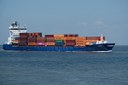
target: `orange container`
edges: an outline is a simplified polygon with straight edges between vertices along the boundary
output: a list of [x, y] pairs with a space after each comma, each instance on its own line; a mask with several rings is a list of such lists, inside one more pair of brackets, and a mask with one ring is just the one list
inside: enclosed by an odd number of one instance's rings
[[54, 34], [54, 37], [64, 37], [64, 34]]
[[37, 44], [34, 42], [28, 42], [28, 45], [31, 46], [35, 46]]
[[85, 46], [86, 45], [85, 40], [81, 41], [77, 41], [76, 43], [76, 46]]
[[65, 37], [64, 40], [76, 40], [76, 37]]
[[77, 43], [85, 43], [85, 37], [77, 37], [76, 40]]
[[55, 46], [55, 42], [46, 42], [46, 45], [49, 46]]
[[85, 37], [78, 37], [75, 39], [80, 40], [85, 40]]
[[56, 41], [57, 40], [64, 40], [64, 37], [54, 37]]
[[55, 34], [54, 36], [55, 40], [64, 40], [64, 34]]

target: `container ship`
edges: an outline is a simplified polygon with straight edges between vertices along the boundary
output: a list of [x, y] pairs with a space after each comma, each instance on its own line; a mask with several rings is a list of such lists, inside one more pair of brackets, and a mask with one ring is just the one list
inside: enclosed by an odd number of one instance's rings
[[105, 36], [101, 35], [102, 36], [80, 36], [77, 34], [51, 34], [41, 35], [43, 34], [39, 32], [35, 32], [31, 33], [27, 32], [27, 30], [26, 26], [21, 27], [17, 22], [18, 21], [16, 21], [12, 23], [9, 28], [9, 35], [8, 40], [4, 45], [3, 43], [3, 48], [4, 50], [8, 50], [25, 51], [55, 51], [59, 52], [60, 51], [64, 52], [71, 51], [77, 51], [94, 52], [111, 52], [113, 47], [114, 47], [115, 43], [109, 43], [105, 40]]

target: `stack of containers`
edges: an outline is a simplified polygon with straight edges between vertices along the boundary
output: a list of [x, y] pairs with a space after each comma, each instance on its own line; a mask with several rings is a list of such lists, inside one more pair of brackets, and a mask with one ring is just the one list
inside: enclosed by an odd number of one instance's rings
[[28, 38], [28, 44], [29, 46], [33, 46], [36, 45], [36, 37], [30, 36]]
[[65, 34], [64, 37], [65, 37], [64, 42], [65, 42], [65, 46], [75, 46], [76, 44], [76, 39], [78, 36], [78, 34]]
[[85, 46], [85, 37], [77, 37], [76, 40], [76, 46]]
[[46, 41], [45, 45], [48, 46], [55, 46], [55, 42], [54, 35], [45, 35], [45, 43]]
[[[42, 37], [42, 33], [35, 32], [37, 33], [29, 33], [28, 40], [28, 45], [30, 46], [34, 46], [38, 44], [36, 43], [40, 44], [37, 42], [37, 38], [38, 39]], [[41, 42], [41, 41], [40, 40], [40, 42]]]
[[64, 34], [56, 34], [55, 36], [54, 34], [55, 44], [57, 46], [64, 46]]
[[19, 36], [19, 46], [26, 46], [28, 43], [27, 39], [28, 37], [28, 33], [20, 33]]
[[37, 41], [36, 45], [39, 46], [45, 45], [45, 38], [43, 37], [37, 37]]
[[47, 35], [44, 36], [46, 37], [42, 37], [42, 33], [37, 32], [35, 33], [20, 33], [18, 38], [15, 38], [12, 44], [16, 45], [17, 44], [20, 46], [27, 46], [25, 45], [34, 46], [82, 46], [91, 45], [89, 44], [94, 43], [98, 41], [104, 41], [105, 39], [105, 37], [103, 36], [93, 36], [81, 37], [80, 38], [78, 34], [57, 34], [51, 35], [53, 34]]

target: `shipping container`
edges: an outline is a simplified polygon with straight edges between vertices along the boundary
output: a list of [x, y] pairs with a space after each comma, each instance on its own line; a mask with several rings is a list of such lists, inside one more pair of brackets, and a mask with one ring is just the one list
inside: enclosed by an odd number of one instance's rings
[[28, 37], [28, 33], [20, 33], [19, 36], [22, 37]]
[[51, 34], [49, 35], [45, 35], [45, 38], [53, 37], [55, 36]]
[[42, 33], [38, 32], [36, 32], [35, 34], [34, 32], [34, 36], [38, 37], [42, 37]]
[[76, 44], [85, 44], [85, 42], [76, 42]]
[[58, 46], [63, 46], [64, 44], [64, 40], [55, 40], [55, 45]]
[[76, 43], [85, 43], [85, 37], [77, 37], [76, 39]]
[[54, 34], [54, 37], [64, 37], [64, 34]]
[[54, 37], [55, 40], [64, 40], [66, 38], [64, 37]]
[[76, 42], [76, 46], [85, 46], [87, 44], [84, 42]]
[[55, 46], [55, 42], [46, 42], [46, 45], [49, 46]]
[[38, 32], [33, 32], [35, 33], [28, 33], [28, 36], [31, 37], [42, 37], [42, 33]]
[[64, 40], [55, 40], [55, 42], [64, 42]]
[[64, 42], [56, 42], [55, 45], [58, 46], [63, 46], [64, 44]]
[[32, 33], [28, 33], [28, 37], [32, 37]]
[[74, 40], [65, 40], [65, 45], [68, 46], [75, 46], [76, 45], [76, 41]]
[[80, 35], [76, 34], [64, 34], [64, 37], [78, 37]]
[[28, 42], [37, 42], [37, 39], [34, 37], [28, 37]]
[[44, 41], [49, 42], [54, 42], [55, 41], [54, 37], [48, 37], [44, 39], [46, 40]]
[[76, 37], [65, 37], [64, 40], [76, 40]]
[[54, 36], [55, 40], [64, 40], [64, 34], [55, 34]]
[[85, 40], [85, 37], [77, 37], [76, 40]]
[[77, 42], [74, 40], [65, 40], [65, 42]]
[[26, 37], [19, 37], [19, 42], [27, 42], [28, 41]]
[[35, 46], [36, 44], [36, 42], [28, 42], [28, 45], [31, 46]]
[[64, 44], [67, 46], [75, 46], [77, 44], [73, 42], [68, 42]]
[[45, 38], [43, 37], [38, 37], [37, 40], [37, 42], [45, 42]]

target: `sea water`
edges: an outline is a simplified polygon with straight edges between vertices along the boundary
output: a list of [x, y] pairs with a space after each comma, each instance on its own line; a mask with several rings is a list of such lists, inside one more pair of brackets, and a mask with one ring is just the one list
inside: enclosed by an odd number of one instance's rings
[[1, 45], [0, 56], [0, 85], [128, 85], [128, 46], [115, 46], [112, 53], [105, 53], [85, 52], [38, 52], [32, 51], [34, 52], [28, 51], [6, 51], [2, 50], [2, 46]]

